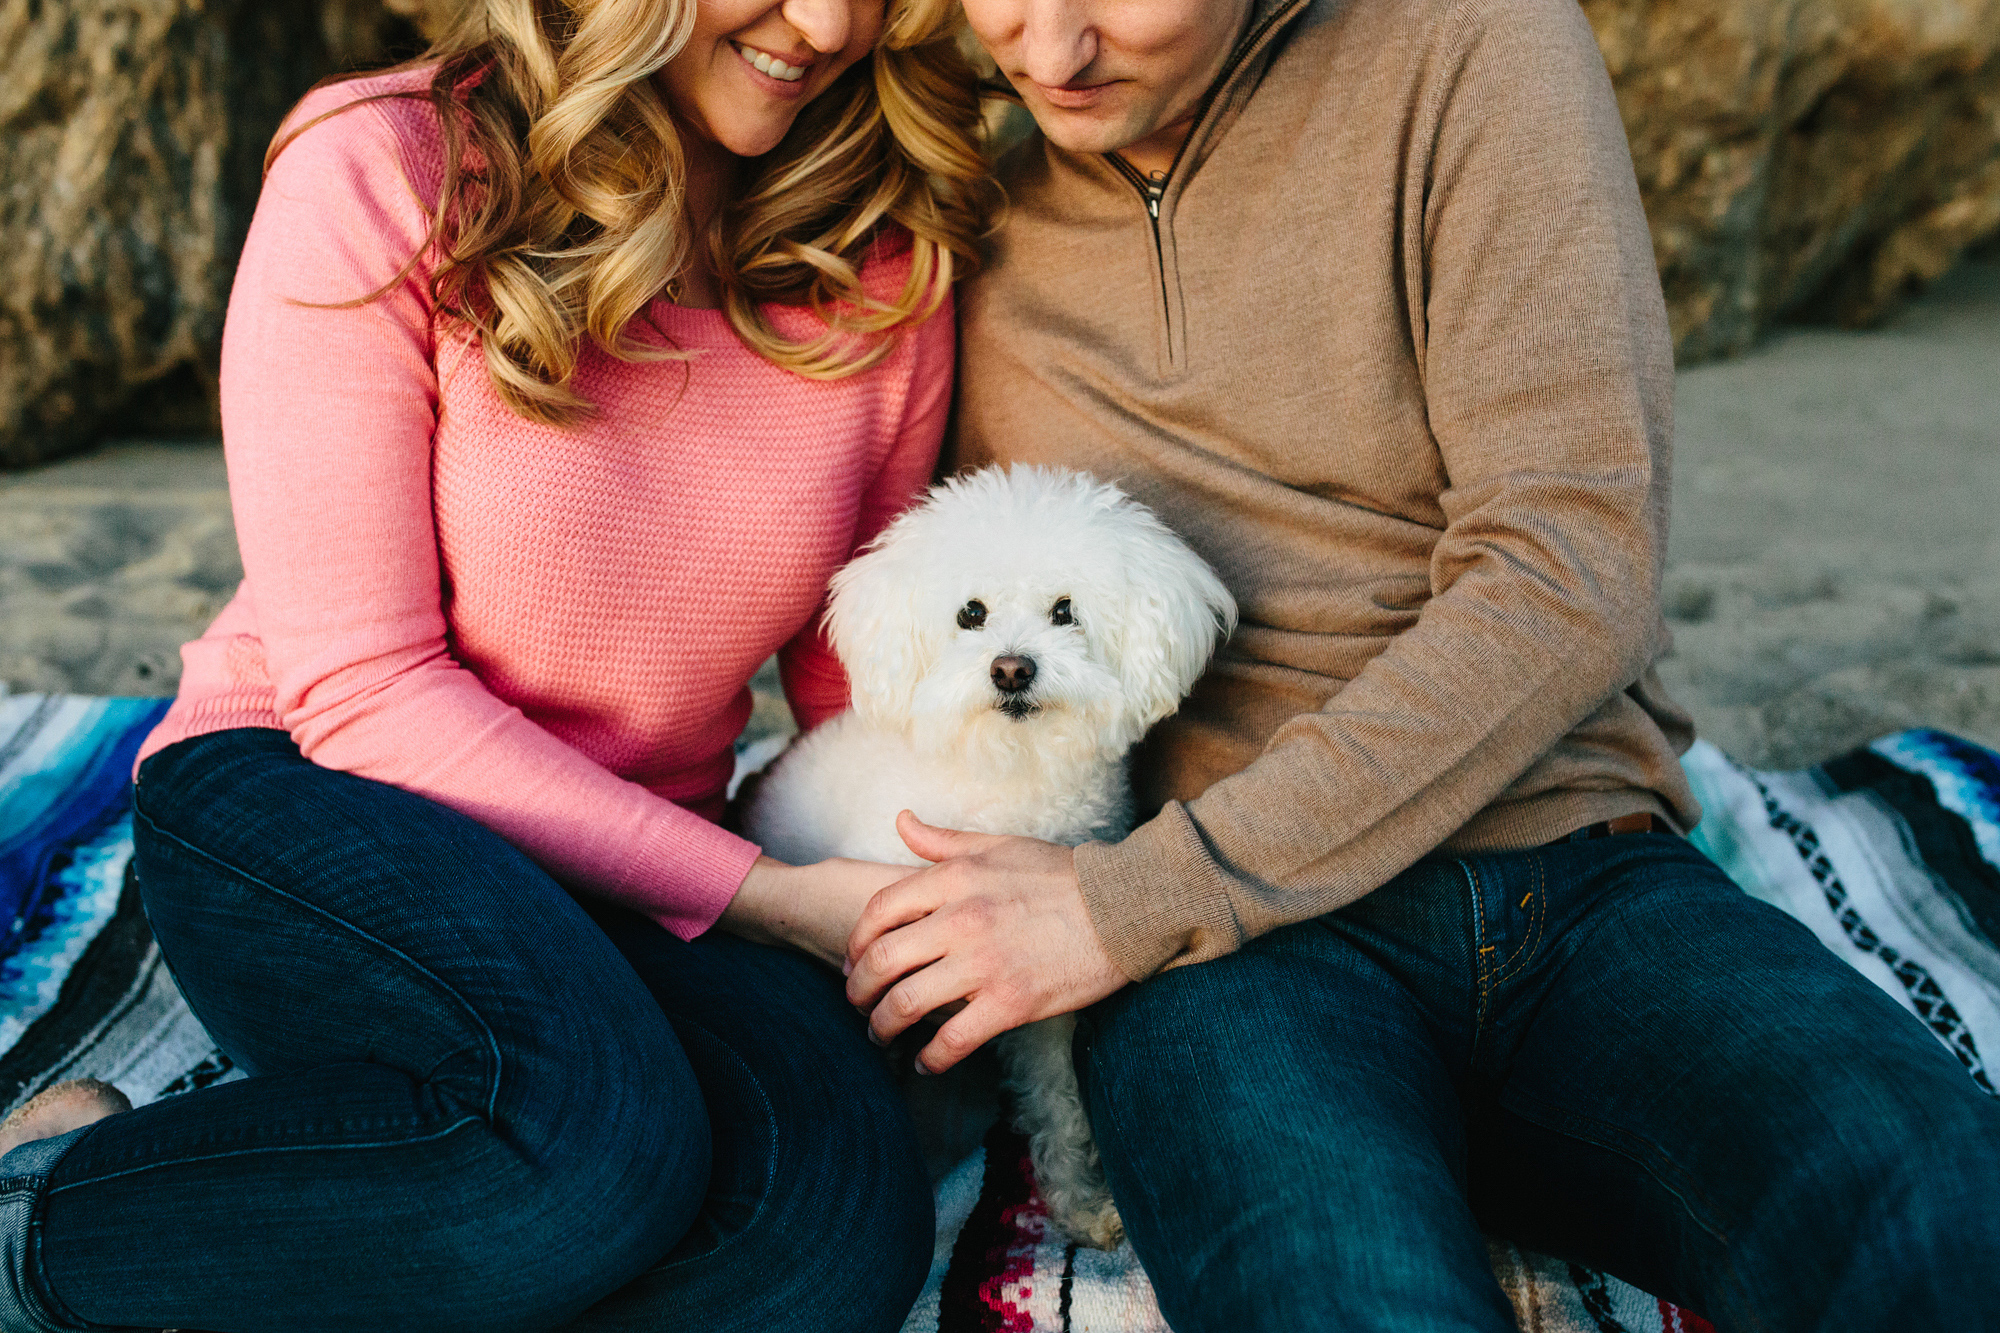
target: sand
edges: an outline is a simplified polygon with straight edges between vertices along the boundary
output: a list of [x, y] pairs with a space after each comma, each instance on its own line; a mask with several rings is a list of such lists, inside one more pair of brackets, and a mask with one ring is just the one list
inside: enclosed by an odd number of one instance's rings
[[[2000, 748], [2000, 259], [1964, 264], [1885, 329], [1864, 333], [1787, 329], [1741, 359], [1683, 371], [1678, 384], [1678, 461], [1666, 601], [1677, 644], [1661, 672], [1707, 736], [1747, 763], [1779, 767], [1805, 765], [1904, 726], [1937, 725]], [[132, 441], [31, 472], [0, 475], [0, 681], [15, 690], [62, 690], [99, 694], [170, 694], [179, 676], [178, 643], [201, 632], [240, 578], [219, 447]], [[764, 735], [789, 725], [766, 671], [753, 729]]]
[[2000, 748], [2000, 260], [1965, 264], [1885, 329], [1862, 333], [1789, 329], [1739, 360], [1694, 368], [1680, 375], [1677, 394], [1677, 477], [1665, 598], [1677, 645], [1661, 669], [1671, 691], [1694, 712], [1701, 732], [1746, 763], [1776, 767], [1802, 766], [1902, 727], [1936, 725]]
[[180, 676], [179, 643], [197, 635], [225, 604], [241, 577], [219, 446], [117, 442], [84, 457], [24, 472], [0, 475], [0, 681], [16, 691], [67, 691], [90, 694], [171, 695]]

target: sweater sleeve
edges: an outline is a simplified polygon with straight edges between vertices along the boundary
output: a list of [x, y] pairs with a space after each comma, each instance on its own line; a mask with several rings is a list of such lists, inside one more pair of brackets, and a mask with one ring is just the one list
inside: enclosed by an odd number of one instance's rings
[[[430, 475], [439, 400], [438, 355], [425, 263], [397, 279], [406, 260], [424, 250], [429, 222], [405, 166], [418, 177], [436, 146], [405, 140], [382, 103], [360, 105], [303, 132], [278, 156], [265, 183], [233, 289], [224, 343], [222, 383], [225, 447], [244, 568], [281, 722], [312, 761], [412, 791], [481, 821], [571, 886], [634, 906], [685, 939], [700, 934], [719, 916], [757, 856], [756, 847], [606, 769], [500, 700], [454, 659], [447, 635]], [[309, 99], [293, 123], [340, 103], [324, 92]], [[379, 300], [351, 303], [395, 279]]]
[[[949, 296], [938, 310], [912, 333], [911, 366], [898, 430], [881, 466], [862, 498], [850, 557], [871, 542], [923, 492], [934, 471], [950, 409], [955, 343], [954, 305]], [[802, 730], [811, 729], [849, 707], [849, 683], [825, 636], [821, 617], [817, 614], [779, 653], [781, 679], [794, 716]]]
[[1168, 965], [1212, 959], [1275, 927], [1321, 915], [1367, 894], [1447, 840], [1570, 731], [1640, 677], [1661, 646], [1658, 589], [1666, 538], [1672, 366], [1664, 309], [1625, 138], [1601, 58], [1585, 21], [1570, 0], [1526, 0], [1501, 6], [1470, 0], [1453, 10], [1411, 141], [1419, 147], [1404, 204], [1406, 253], [1422, 256], [1421, 272], [1408, 276], [1413, 348], [1448, 485], [1440, 500], [1447, 521], [1430, 558], [1430, 597], [1416, 621], [1319, 709], [1281, 725], [1257, 760], [1185, 804], [1174, 802], [1120, 844], [1080, 847], [1076, 863], [1093, 919], [1115, 960], [1136, 980]]

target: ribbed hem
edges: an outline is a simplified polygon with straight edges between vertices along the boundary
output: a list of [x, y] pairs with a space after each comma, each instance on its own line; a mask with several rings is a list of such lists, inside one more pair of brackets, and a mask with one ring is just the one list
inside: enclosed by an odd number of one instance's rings
[[240, 728], [285, 729], [275, 711], [275, 696], [269, 689], [230, 692], [198, 699], [178, 698], [141, 746], [134, 760], [133, 772], [136, 777], [139, 765], [157, 752], [186, 739]]
[[1224, 875], [1181, 802], [1169, 802], [1158, 815], [1117, 844], [1088, 843], [1075, 848], [1075, 864], [1086, 905], [1107, 952], [1133, 982], [1143, 981], [1174, 961], [1198, 961], [1232, 952], [1245, 941]]
[[643, 912], [679, 938], [689, 941], [711, 929], [731, 901], [761, 853], [761, 848], [707, 821], [683, 818], [660, 820], [619, 883], [616, 897]]

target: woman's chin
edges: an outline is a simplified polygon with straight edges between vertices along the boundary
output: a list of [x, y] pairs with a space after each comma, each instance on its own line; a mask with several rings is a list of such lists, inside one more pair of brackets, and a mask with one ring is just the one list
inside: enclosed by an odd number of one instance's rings
[[776, 148], [790, 130], [796, 116], [795, 109], [781, 118], [748, 116], [718, 125], [710, 123], [711, 136], [718, 146], [734, 156], [746, 158], [760, 157]]
[[675, 105], [674, 115], [687, 149], [701, 156], [716, 151], [738, 158], [757, 158], [775, 149], [789, 131], [797, 117], [798, 106], [770, 107], [766, 106], [731, 108], [703, 107], [688, 110]]

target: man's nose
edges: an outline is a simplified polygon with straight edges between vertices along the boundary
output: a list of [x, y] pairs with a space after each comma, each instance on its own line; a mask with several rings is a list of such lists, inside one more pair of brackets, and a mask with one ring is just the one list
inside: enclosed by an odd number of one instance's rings
[[814, 50], [824, 54], [833, 54], [845, 49], [852, 35], [852, 0], [784, 0], [781, 10], [782, 16]]
[[1021, 37], [1023, 71], [1033, 82], [1046, 87], [1061, 87], [1076, 78], [1098, 57], [1098, 34], [1087, 4], [1072, 0], [1025, 0], [1026, 13]]
[[1036, 664], [1032, 658], [1016, 655], [995, 657], [992, 664], [991, 677], [996, 687], [1003, 693], [1012, 695], [1026, 690], [1032, 682], [1036, 673]]

